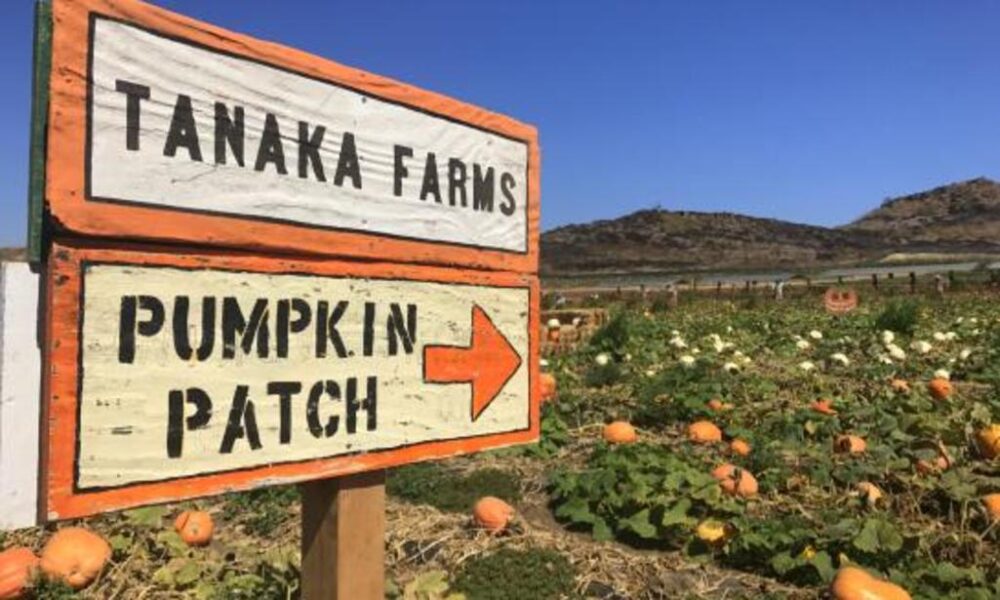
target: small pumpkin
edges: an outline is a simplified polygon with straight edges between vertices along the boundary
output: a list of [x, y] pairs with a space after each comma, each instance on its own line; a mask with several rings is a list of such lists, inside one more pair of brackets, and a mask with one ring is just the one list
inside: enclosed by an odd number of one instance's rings
[[834, 439], [834, 450], [839, 453], [856, 454], [864, 453], [867, 449], [867, 445], [864, 439], [855, 435], [841, 435]]
[[556, 394], [556, 379], [551, 373], [541, 373], [540, 377], [541, 393], [541, 401], [546, 402], [554, 398]]
[[951, 395], [953, 390], [952, 385], [949, 380], [942, 378], [934, 378], [928, 384], [928, 389], [932, 397], [937, 400], [942, 401], [948, 399]]
[[41, 554], [40, 566], [42, 571], [51, 578], [62, 580], [75, 590], [83, 589], [97, 578], [111, 557], [111, 547], [102, 537], [86, 529], [79, 527], [66, 527], [56, 532], [44, 547]]
[[737, 438], [731, 441], [729, 447], [732, 452], [740, 456], [748, 456], [751, 452], [751, 445], [745, 440]]
[[855, 488], [864, 500], [867, 506], [874, 507], [883, 497], [883, 493], [879, 487], [873, 483], [867, 481], [863, 481], [856, 484]]
[[828, 399], [821, 399], [811, 403], [811, 408], [816, 412], [827, 415], [836, 415], [837, 411], [832, 406], [832, 400]]
[[615, 444], [627, 444], [637, 442], [637, 434], [635, 428], [629, 423], [625, 421], [616, 421], [605, 425], [603, 432], [603, 437], [608, 443]]
[[709, 409], [716, 412], [720, 412], [728, 410], [732, 408], [732, 404], [725, 403], [719, 399], [711, 399], [707, 404]]
[[725, 523], [712, 519], [708, 519], [699, 523], [696, 528], [696, 535], [699, 540], [713, 546], [722, 545], [728, 536], [728, 531]]
[[1000, 425], [993, 424], [978, 431], [976, 435], [977, 444], [980, 452], [984, 458], [991, 459], [1000, 456]]
[[910, 594], [903, 588], [889, 581], [871, 575], [866, 571], [860, 568], [851, 566], [844, 566], [839, 569], [831, 584], [830, 592], [834, 600], [912, 600]]
[[478, 527], [482, 528], [492, 533], [498, 533], [504, 530], [513, 518], [515, 511], [511, 506], [501, 499], [490, 496], [482, 498], [475, 503], [473, 510], [474, 520]]
[[687, 431], [688, 439], [694, 443], [703, 444], [722, 442], [722, 431], [712, 422], [703, 420], [695, 422], [689, 425]]
[[890, 385], [894, 392], [906, 394], [910, 392], [910, 386], [907, 381], [902, 379], [895, 378], [891, 380]]
[[991, 522], [996, 522], [1000, 521], [1000, 493], [992, 493], [983, 497], [982, 502], [984, 507]]
[[214, 529], [214, 524], [210, 514], [204, 511], [200, 511], [189, 510], [181, 513], [176, 519], [174, 525], [175, 529], [183, 540], [188, 546], [197, 547], [208, 545], [212, 540]]
[[0, 553], [0, 600], [13, 600], [23, 597], [32, 579], [34, 571], [38, 568], [39, 560], [31, 549], [24, 547], [12, 547]]
[[757, 495], [758, 491], [758, 483], [755, 477], [747, 471], [728, 463], [719, 466], [712, 472], [712, 476], [719, 482], [723, 492], [733, 496], [744, 498], [749, 498]]

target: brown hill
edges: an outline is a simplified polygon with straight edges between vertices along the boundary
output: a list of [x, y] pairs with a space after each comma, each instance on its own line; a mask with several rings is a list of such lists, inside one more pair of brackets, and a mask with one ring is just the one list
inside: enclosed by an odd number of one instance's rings
[[997, 246], [1000, 242], [1000, 184], [984, 177], [943, 186], [928, 191], [888, 200], [875, 210], [843, 228], [848, 231], [862, 231], [886, 236], [899, 245], [917, 242], [934, 244], [941, 243]]
[[1000, 252], [1000, 184], [986, 179], [975, 179], [888, 201], [858, 221], [837, 229], [724, 213], [675, 212], [663, 210], [644, 210], [616, 219], [561, 227], [542, 234], [542, 275], [568, 275], [617, 272], [802, 268], [848, 265], [877, 260], [894, 253], [985, 253]]
[[24, 248], [0, 248], [0, 261], [23, 261], [26, 257], [26, 252]]

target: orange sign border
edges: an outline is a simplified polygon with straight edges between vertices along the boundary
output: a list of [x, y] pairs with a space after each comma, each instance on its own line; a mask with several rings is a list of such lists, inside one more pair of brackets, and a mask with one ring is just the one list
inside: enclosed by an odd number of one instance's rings
[[[280, 259], [222, 251], [179, 255], [174, 248], [151, 250], [123, 244], [112, 248], [79, 243], [72, 245], [55, 245], [50, 256], [46, 285], [45, 353], [47, 357], [43, 393], [43, 457], [44, 513], [52, 520], [86, 516], [143, 505], [171, 502], [268, 485], [295, 483], [463, 454], [538, 440], [540, 431], [539, 334], [540, 289], [537, 277], [506, 272], [464, 271], [440, 267], [314, 259]], [[284, 273], [401, 279], [529, 289], [529, 356], [523, 358], [529, 369], [529, 428], [524, 430], [444, 441], [427, 442], [403, 448], [270, 466], [92, 491], [79, 491], [74, 487], [77, 439], [81, 298], [83, 265], [106, 263], [219, 269], [279, 274]]]
[[[463, 102], [274, 43], [254, 39], [135, 0], [54, 0], [47, 158], [46, 202], [58, 226], [82, 235], [122, 239], [218, 246], [290, 254], [306, 254], [494, 269], [537, 273], [539, 254], [540, 155], [537, 130], [531, 126]], [[523, 142], [528, 146], [526, 249], [522, 252], [479, 248], [465, 245], [346, 230], [323, 229], [256, 218], [180, 211], [167, 208], [91, 201], [86, 184], [87, 124], [87, 81], [90, 27], [90, 19], [94, 13], [213, 50], [304, 75]]]

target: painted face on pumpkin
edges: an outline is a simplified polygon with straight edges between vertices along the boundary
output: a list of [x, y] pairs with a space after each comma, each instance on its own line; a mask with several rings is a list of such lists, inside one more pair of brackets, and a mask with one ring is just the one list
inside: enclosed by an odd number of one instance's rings
[[858, 303], [858, 298], [857, 294], [853, 289], [835, 288], [829, 288], [824, 295], [824, 304], [828, 312], [837, 315], [845, 314], [856, 308]]

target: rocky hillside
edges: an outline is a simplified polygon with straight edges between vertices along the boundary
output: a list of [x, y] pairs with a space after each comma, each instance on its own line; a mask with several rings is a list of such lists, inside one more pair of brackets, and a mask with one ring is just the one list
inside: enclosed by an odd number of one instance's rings
[[976, 179], [889, 201], [857, 221], [841, 228], [826, 228], [725, 213], [676, 212], [661, 210], [644, 210], [616, 219], [561, 227], [542, 234], [542, 271], [544, 275], [675, 270], [793, 268], [845, 265], [875, 260], [897, 252], [1000, 252], [1000, 184], [986, 179]]
[[916, 242], [935, 244], [939, 243], [980, 245], [985, 244], [993, 245], [1000, 244], [1000, 184], [984, 177], [933, 189], [929, 191], [887, 200], [882, 206], [843, 228], [847, 231], [876, 233], [892, 239], [894, 243], [905, 244]]
[[26, 255], [24, 248], [0, 248], [0, 261], [11, 261], [24, 260]]

